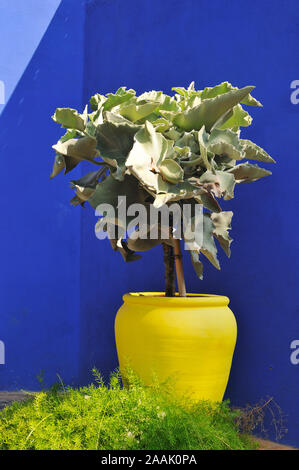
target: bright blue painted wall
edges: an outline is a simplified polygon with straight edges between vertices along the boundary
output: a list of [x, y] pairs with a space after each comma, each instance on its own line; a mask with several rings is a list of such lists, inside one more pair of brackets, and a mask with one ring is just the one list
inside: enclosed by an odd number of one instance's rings
[[[193, 80], [201, 87], [214, 85], [227, 79], [237, 86], [256, 85], [255, 96], [263, 102], [265, 108], [249, 108], [254, 118], [252, 127], [244, 132], [277, 159], [277, 166], [268, 165], [273, 171], [273, 176], [250, 185], [242, 185], [236, 189], [236, 200], [224, 202], [225, 209], [234, 210], [232, 256], [230, 260], [222, 257], [222, 272], [205, 263], [205, 281], [199, 282], [195, 276], [187, 256], [185, 260], [187, 284], [190, 291], [225, 294], [231, 298], [231, 307], [237, 318], [239, 329], [238, 342], [227, 394], [235, 404], [254, 403], [267, 396], [274, 396], [288, 418], [289, 432], [285, 441], [299, 445], [299, 406], [298, 401], [299, 367], [290, 364], [290, 341], [299, 337], [298, 296], [296, 289], [298, 278], [298, 258], [296, 248], [298, 224], [296, 217], [298, 150], [298, 121], [299, 107], [290, 103], [290, 82], [298, 77], [298, 30], [299, 13], [296, 1], [242, 1], [173, 0], [139, 2], [133, 1], [90, 2], [87, 11], [85, 100], [98, 89], [107, 92], [124, 84], [139, 91], [161, 89], [170, 92], [170, 86], [187, 85]], [[126, 266], [110, 250], [107, 242], [98, 242], [92, 231], [95, 218], [91, 210], [83, 214], [82, 253], [81, 315], [89, 326], [81, 330], [85, 372], [95, 361], [102, 370], [116, 365], [113, 335], [114, 312], [121, 301], [121, 293], [130, 290], [159, 290], [163, 285], [161, 251], [159, 247], [144, 256], [143, 260]], [[90, 259], [94, 264], [98, 263], [99, 270], [90, 269]], [[86, 274], [92, 270], [92, 280]]]
[[[296, 219], [297, 193], [298, 106], [290, 103], [290, 83], [298, 78], [298, 32], [299, 13], [296, 1], [179, 0], [149, 1], [65, 1], [60, 5], [38, 49], [0, 118], [0, 151], [3, 162], [2, 186], [6, 197], [2, 199], [1, 238], [3, 250], [1, 280], [1, 319], [0, 340], [4, 340], [7, 348], [7, 364], [0, 367], [0, 388], [36, 387], [35, 375], [43, 368], [49, 384], [58, 371], [66, 382], [84, 382], [90, 380], [90, 368], [95, 365], [106, 374], [117, 365], [113, 328], [114, 317], [123, 293], [130, 290], [161, 290], [163, 286], [162, 256], [160, 247], [144, 255], [142, 261], [126, 265], [117, 253], [112, 252], [108, 243], [95, 239], [93, 228], [96, 220], [92, 210], [69, 207], [71, 193], [62, 174], [50, 182], [47, 178], [51, 164], [50, 147], [61, 132], [48, 118], [57, 105], [79, 107], [96, 91], [107, 92], [126, 84], [139, 92], [156, 88], [169, 92], [172, 85], [186, 85], [194, 79], [200, 88], [227, 80], [238, 86], [256, 85], [255, 96], [264, 103], [264, 108], [250, 109], [254, 119], [252, 127], [242, 133], [268, 150], [279, 163], [270, 167], [274, 175], [254, 184], [237, 187], [235, 200], [225, 202], [223, 208], [234, 211], [232, 258], [228, 260], [222, 257], [222, 272], [205, 263], [205, 281], [199, 282], [193, 273], [188, 257], [184, 260], [189, 291], [228, 294], [239, 326], [238, 342], [227, 394], [234, 404], [254, 403], [265, 396], [274, 396], [288, 419], [289, 432], [284, 441], [299, 446], [299, 406], [298, 401], [299, 367], [290, 363], [290, 342], [299, 337], [297, 281], [298, 277], [298, 253], [296, 249], [298, 223]], [[38, 68], [38, 78], [33, 80]]]

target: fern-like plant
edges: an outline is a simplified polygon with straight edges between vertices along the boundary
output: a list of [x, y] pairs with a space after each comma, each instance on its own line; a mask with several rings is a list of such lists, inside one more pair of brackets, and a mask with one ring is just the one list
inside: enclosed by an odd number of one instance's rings
[[[90, 99], [91, 112], [86, 108], [82, 114], [71, 108], [57, 108], [53, 120], [67, 130], [54, 147], [56, 155], [51, 178], [63, 170], [66, 175], [82, 161], [87, 161], [94, 170], [77, 180], [70, 181], [76, 193], [71, 201], [73, 205], [84, 205], [87, 200], [95, 210], [100, 204], [108, 204], [117, 209], [120, 196], [126, 196], [127, 206], [136, 203], [142, 204], [148, 213], [151, 207], [158, 209], [176, 202], [182, 210], [186, 203], [193, 208], [200, 203], [204, 209], [202, 220], [202, 243], [189, 250], [194, 268], [199, 278], [202, 278], [203, 267], [200, 256], [204, 255], [216, 268], [220, 269], [215, 242], [216, 238], [226, 255], [230, 257], [230, 234], [232, 211], [222, 211], [218, 199], [228, 200], [233, 198], [235, 185], [255, 181], [272, 173], [249, 161], [275, 162], [264, 150], [251, 141], [240, 138], [240, 128], [251, 124], [252, 119], [242, 105], [262, 106], [250, 93], [254, 87], [250, 86], [239, 89], [227, 82], [200, 90], [195, 90], [193, 81], [188, 88], [174, 87], [175, 96], [169, 96], [160, 91], [150, 91], [137, 96], [134, 90], [121, 87], [116, 92], [105, 95], [97, 94]], [[139, 227], [135, 234], [112, 237], [107, 227], [107, 221], [100, 226], [107, 230], [113, 249], [120, 252], [126, 262], [141, 258], [136, 252], [148, 250], [159, 244], [163, 245], [166, 270], [166, 295], [171, 296], [175, 293], [174, 266], [176, 262], [180, 296], [185, 294], [179, 241], [176, 237], [172, 226], [166, 235], [158, 222], [158, 237], [154, 239], [139, 235], [150, 230], [150, 226]], [[135, 222], [131, 215], [125, 218], [125, 230]], [[119, 225], [117, 217], [110, 224]]]

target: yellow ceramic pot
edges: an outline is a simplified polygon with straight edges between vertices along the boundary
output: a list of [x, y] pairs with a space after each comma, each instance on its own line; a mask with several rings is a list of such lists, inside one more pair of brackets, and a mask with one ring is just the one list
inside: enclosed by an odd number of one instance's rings
[[222, 401], [227, 384], [236, 340], [237, 330], [235, 318], [232, 312], [228, 307], [229, 300], [226, 296], [188, 294], [188, 297], [165, 297], [163, 293], [130, 293], [123, 296], [124, 302], [117, 314], [115, 324], [116, 342], [120, 367], [122, 371], [129, 363], [132, 368], [146, 383], [150, 383], [154, 374], [161, 380], [173, 377], [177, 391], [183, 394], [187, 394], [196, 400]]

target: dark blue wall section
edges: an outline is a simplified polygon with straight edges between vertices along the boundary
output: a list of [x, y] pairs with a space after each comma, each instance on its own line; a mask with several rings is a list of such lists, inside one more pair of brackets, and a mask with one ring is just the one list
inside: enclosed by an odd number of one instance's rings
[[[239, 326], [238, 342], [227, 394], [234, 404], [254, 403], [268, 396], [273, 396], [287, 416], [289, 432], [285, 441], [299, 445], [299, 407], [298, 403], [299, 367], [290, 363], [290, 341], [299, 337], [298, 298], [296, 287], [298, 279], [298, 259], [295, 255], [298, 225], [295, 214], [295, 202], [297, 194], [298, 107], [290, 103], [290, 82], [298, 77], [298, 30], [299, 13], [296, 1], [214, 1], [202, 0], [125, 1], [89, 2], [87, 6], [85, 73], [85, 101], [96, 91], [109, 92], [124, 84], [140, 92], [158, 88], [170, 93], [170, 86], [181, 85], [186, 86], [194, 79], [198, 87], [211, 86], [226, 80], [238, 86], [256, 85], [255, 96], [263, 102], [265, 108], [249, 108], [254, 118], [252, 127], [243, 134], [268, 150], [278, 162], [276, 166], [267, 165], [273, 170], [273, 176], [250, 185], [242, 185], [236, 189], [236, 199], [225, 202], [223, 208], [234, 211], [232, 256], [230, 260], [222, 257], [222, 271], [217, 271], [206, 263], [204, 281], [199, 282], [195, 276], [187, 255], [185, 261], [186, 281], [190, 291], [223, 294], [229, 295]], [[85, 372], [95, 361], [101, 369], [109, 369], [117, 364], [114, 349], [113, 328], [114, 314], [121, 301], [122, 293], [129, 290], [160, 290], [163, 285], [161, 266], [161, 249], [158, 247], [140, 261], [124, 266], [106, 243], [97, 241], [92, 232], [95, 217], [91, 211], [85, 211], [83, 216], [81, 248], [81, 314], [86, 325], [81, 331]], [[91, 269], [91, 259], [94, 266], [98, 265], [99, 269]]]
[[90, 369], [95, 365], [106, 374], [117, 366], [113, 329], [114, 319], [124, 291], [163, 290], [163, 272], [161, 247], [145, 254], [140, 262], [125, 264], [117, 253], [113, 253], [107, 241], [98, 241], [94, 234], [95, 215], [92, 209], [83, 210], [69, 206], [70, 191], [62, 174], [50, 182], [48, 178], [51, 164], [50, 147], [61, 132], [48, 118], [57, 106], [80, 107], [95, 92], [110, 92], [125, 84], [139, 91], [161, 89], [168, 93], [173, 85], [187, 85], [194, 79], [198, 87], [210, 86], [228, 80], [237, 86], [256, 85], [255, 96], [264, 104], [264, 108], [249, 108], [254, 118], [253, 125], [242, 133], [269, 151], [277, 161], [270, 178], [236, 188], [236, 199], [224, 202], [223, 209], [234, 210], [232, 257], [228, 260], [222, 256], [222, 271], [217, 271], [206, 263], [204, 281], [200, 282], [195, 277], [187, 254], [184, 259], [188, 291], [227, 294], [239, 325], [238, 341], [227, 395], [236, 406], [255, 402], [272, 395], [287, 416], [289, 432], [284, 441], [299, 446], [299, 407], [298, 403], [299, 367], [290, 363], [290, 342], [299, 337], [297, 281], [298, 259], [296, 248], [298, 222], [296, 218], [297, 182], [298, 117], [299, 107], [290, 102], [290, 83], [298, 77], [298, 33], [299, 13], [296, 1], [216, 0], [86, 1], [64, 0], [61, 4], [36, 52], [0, 118], [0, 148], [2, 164], [2, 219], [1, 321], [0, 338], [6, 344], [7, 360], [0, 370], [0, 389], [12, 389], [22, 387], [37, 388], [36, 375], [41, 369], [45, 370], [46, 383], [50, 383], [58, 372], [66, 382], [84, 383], [91, 379]]

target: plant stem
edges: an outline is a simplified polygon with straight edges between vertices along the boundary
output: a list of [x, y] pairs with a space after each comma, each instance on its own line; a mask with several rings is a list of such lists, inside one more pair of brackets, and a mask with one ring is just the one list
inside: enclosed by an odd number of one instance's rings
[[162, 243], [163, 250], [164, 254], [165, 278], [165, 296], [168, 297], [173, 297], [175, 294], [175, 276], [174, 261], [174, 257], [173, 248], [165, 243]]
[[175, 262], [177, 281], [179, 293], [179, 296], [184, 297], [186, 297], [186, 291], [184, 275], [182, 259], [182, 255], [180, 245], [180, 240], [178, 239], [173, 239], [174, 241], [174, 252]]

